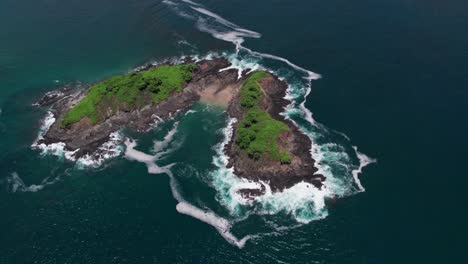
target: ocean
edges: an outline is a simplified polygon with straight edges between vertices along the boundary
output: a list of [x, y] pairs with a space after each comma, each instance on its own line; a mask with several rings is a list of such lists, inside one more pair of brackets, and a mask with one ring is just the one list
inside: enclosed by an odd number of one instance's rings
[[[185, 0], [25, 1], [1, 0], [0, 9], [0, 263], [374, 263], [464, 263], [467, 233], [464, 189], [468, 184], [465, 162], [468, 145], [468, 48], [468, 3], [454, 0], [442, 1], [398, 0], [362, 1], [270, 0], [244, 1]], [[164, 122], [155, 121], [154, 129], [145, 133], [126, 130], [118, 131], [104, 147], [113, 150], [113, 155], [73, 160], [60, 144], [46, 147], [36, 144], [53, 120], [50, 110], [33, 105], [43, 94], [77, 81], [87, 84], [130, 71], [145, 63], [160, 63], [167, 59], [177, 60], [185, 55], [204, 60], [216, 56], [228, 57], [235, 69], [267, 69], [289, 83], [287, 98], [292, 101], [283, 114], [297, 124], [312, 140], [311, 154], [326, 177], [325, 188], [319, 190], [306, 184], [299, 184], [281, 193], [268, 193], [252, 202], [243, 200], [235, 191], [242, 186], [255, 184], [238, 178], [226, 167], [227, 159], [222, 150], [230, 135], [232, 122], [221, 108], [200, 103]]]

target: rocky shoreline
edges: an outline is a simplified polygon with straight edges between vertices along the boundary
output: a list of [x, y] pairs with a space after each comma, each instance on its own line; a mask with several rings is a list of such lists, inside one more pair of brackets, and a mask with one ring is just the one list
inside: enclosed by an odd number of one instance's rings
[[[149, 104], [140, 109], [133, 111], [120, 111], [104, 121], [95, 125], [91, 125], [88, 119], [84, 118], [70, 127], [65, 129], [60, 126], [60, 122], [67, 111], [77, 104], [86, 95], [87, 89], [81, 90], [65, 88], [60, 89], [53, 93], [46, 94], [37, 104], [41, 106], [51, 106], [51, 110], [57, 120], [50, 128], [39, 143], [49, 144], [61, 142], [65, 143], [67, 151], [76, 151], [75, 156], [77, 158], [94, 152], [96, 148], [109, 139], [109, 135], [125, 127], [138, 131], [146, 131], [152, 128], [153, 124], [158, 120], [166, 120], [178, 112], [187, 110], [194, 103], [200, 99], [200, 93], [206, 87], [217, 84], [221, 86], [239, 82], [237, 81], [237, 70], [218, 71], [229, 66], [229, 62], [225, 59], [221, 58], [217, 58], [212, 60], [205, 60], [197, 63], [197, 69], [194, 73], [192, 81], [187, 83], [182, 92], [173, 94], [166, 100], [155, 106]], [[143, 71], [155, 66], [148, 66], [137, 70]]]
[[[182, 92], [174, 92], [165, 100], [156, 105], [148, 104], [136, 110], [119, 111], [103, 121], [93, 125], [86, 117], [66, 128], [60, 125], [65, 114], [86, 96], [87, 91], [80, 82], [45, 94], [36, 105], [44, 107], [49, 107], [56, 120], [38, 143], [47, 145], [60, 142], [64, 142], [66, 150], [73, 151], [75, 159], [96, 152], [101, 145], [109, 140], [110, 134], [125, 128], [140, 131], [146, 131], [152, 128], [156, 120], [166, 120], [180, 111], [187, 111], [196, 101], [211, 102], [226, 107], [228, 116], [240, 120], [244, 113], [239, 101], [239, 91], [246, 77], [245, 71], [239, 79], [237, 69], [229, 69], [230, 63], [224, 57], [196, 62], [188, 59], [181, 63], [195, 63], [196, 67], [191, 80], [185, 84]], [[298, 129], [292, 121], [286, 119], [280, 114], [289, 103], [285, 98], [287, 84], [275, 76], [271, 75], [260, 82], [266, 99], [262, 102], [262, 108], [269, 113], [271, 117], [284, 123], [289, 129], [287, 133], [281, 134], [282, 147], [292, 155], [292, 160], [290, 164], [283, 164], [265, 159], [255, 160], [251, 158], [234, 143], [238, 122], [233, 125], [233, 137], [224, 150], [229, 159], [228, 167], [234, 167], [235, 174], [240, 177], [257, 182], [269, 183], [272, 191], [281, 191], [303, 181], [308, 182], [319, 188], [323, 185], [324, 176], [318, 174], [310, 153], [311, 140]], [[265, 186], [258, 189], [243, 189], [238, 191], [245, 197], [253, 197], [265, 193]], [[137, 71], [144, 71], [158, 66], [149, 65], [138, 68]]]
[[[289, 131], [281, 136], [288, 144], [288, 149], [294, 157], [291, 164], [281, 164], [278, 162], [267, 160], [254, 160], [249, 157], [236, 145], [232, 139], [225, 148], [226, 153], [229, 158], [229, 167], [234, 167], [234, 171], [235, 175], [257, 182], [263, 182], [268, 183], [273, 192], [280, 191], [289, 188], [302, 181], [312, 184], [320, 189], [325, 178], [322, 174], [317, 174], [318, 169], [315, 166], [315, 162], [312, 158], [310, 151], [312, 143], [309, 137], [302, 133], [293, 122], [280, 115], [290, 103], [285, 97], [288, 86], [285, 82], [272, 75], [262, 81], [261, 85], [266, 96], [263, 105], [264, 109], [275, 119], [283, 122], [289, 127]], [[240, 104], [238, 95], [232, 101], [228, 109], [228, 115], [240, 121], [244, 112]], [[261, 195], [266, 191], [264, 185], [259, 189], [242, 189], [238, 191], [245, 197], [249, 197]], [[235, 122], [233, 129], [233, 135], [235, 137], [239, 122]]]

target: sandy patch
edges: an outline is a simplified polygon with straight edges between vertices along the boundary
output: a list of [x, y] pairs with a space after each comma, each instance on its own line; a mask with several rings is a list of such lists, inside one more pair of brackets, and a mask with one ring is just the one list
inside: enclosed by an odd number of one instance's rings
[[228, 107], [229, 103], [236, 93], [239, 88], [238, 85], [229, 85], [221, 87], [218, 85], [210, 85], [204, 89], [199, 93], [200, 97], [200, 102], [214, 105], [226, 108]]

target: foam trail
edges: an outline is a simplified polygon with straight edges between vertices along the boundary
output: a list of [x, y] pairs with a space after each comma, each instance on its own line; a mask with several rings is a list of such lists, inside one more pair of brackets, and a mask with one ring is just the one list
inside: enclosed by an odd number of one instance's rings
[[214, 37], [218, 39], [233, 43], [236, 47], [236, 51], [239, 52], [241, 45], [244, 41], [244, 37], [253, 38], [260, 38], [261, 36], [260, 34], [252, 31], [241, 29], [236, 29], [234, 28], [230, 30], [226, 31], [221, 31], [211, 28], [207, 23], [205, 19], [199, 18], [197, 21], [196, 26], [200, 31], [205, 32], [210, 34]]
[[48, 178], [44, 179], [39, 185], [34, 184], [27, 186], [24, 182], [19, 176], [16, 172], [12, 172], [10, 177], [7, 177], [5, 181], [6, 181], [7, 186], [8, 190], [9, 191], [13, 193], [18, 192], [36, 192], [41, 190], [48, 185], [50, 185], [54, 183], [58, 180], [58, 177], [51, 181], [48, 181]]
[[[258, 52], [242, 46], [245, 37], [250, 38], [260, 38], [261, 34], [257, 32], [243, 28], [236, 24], [211, 11], [199, 6], [190, 6], [191, 9], [209, 18], [213, 19], [230, 30], [220, 30], [215, 28], [207, 23], [206, 19], [199, 17], [197, 21], [197, 28], [202, 31], [210, 34], [214, 37], [218, 39], [233, 43], [236, 47], [236, 51], [243, 50], [254, 56], [271, 59], [283, 62], [295, 69], [304, 73], [307, 75], [304, 79], [311, 80], [316, 80], [320, 78], [320, 74], [315, 73], [297, 65], [282, 57], [270, 54]], [[191, 1], [182, 1], [194, 5], [198, 4]]]
[[[124, 157], [130, 160], [142, 162], [146, 165], [150, 174], [167, 174], [170, 179], [170, 185], [173, 196], [178, 202], [176, 209], [179, 213], [191, 216], [214, 227], [225, 240], [241, 249], [244, 246], [247, 240], [251, 238], [249, 235], [239, 240], [231, 233], [229, 231], [231, 226], [228, 220], [217, 215], [213, 212], [209, 210], [203, 210], [189, 203], [183, 198], [178, 189], [177, 182], [170, 169], [175, 164], [171, 164], [163, 167], [158, 167], [155, 163], [160, 156], [160, 152], [154, 155], [150, 155], [135, 149], [137, 144], [134, 140], [126, 139], [125, 144], [127, 146]], [[156, 150], [162, 151], [168, 146], [168, 142], [163, 142], [172, 139], [175, 132], [171, 132], [178, 126], [176, 124], [162, 142], [165, 143], [158, 146], [162, 147]]]
[[302, 72], [306, 74], [308, 76], [304, 78], [309, 81], [313, 80], [321, 79], [321, 75], [308, 70], [297, 65], [286, 59], [275, 55], [254, 51], [243, 46], [240, 46], [240, 49], [242, 49], [246, 51], [255, 56], [259, 56], [259, 57], [271, 59], [283, 62], [285, 63], [294, 69]]
[[196, 6], [203, 6], [201, 4], [193, 2], [194, 1], [186, 0], [180, 0], [183, 2]]
[[[236, 44], [236, 50], [239, 51], [240, 44], [244, 42], [244, 37], [253, 38], [260, 38], [261, 34], [260, 33], [243, 28], [217, 14], [202, 7], [202, 5], [188, 0], [182, 0], [181, 2], [188, 4], [188, 9], [184, 11], [180, 9], [185, 7], [184, 6], [170, 1], [166, 0], [162, 2], [171, 7], [181, 16], [196, 22], [196, 27], [201, 31], [211, 34], [215, 38], [230, 42]], [[225, 28], [222, 30], [213, 28], [207, 21], [207, 19], [213, 20], [219, 24], [217, 25]], [[195, 11], [198, 15], [192, 15], [187, 13]]]
[[248, 235], [243, 238], [239, 240], [230, 232], [231, 224], [225, 219], [216, 215], [213, 212], [209, 211], [202, 210], [186, 202], [179, 202], [176, 207], [178, 212], [184, 214], [191, 216], [214, 227], [225, 240], [233, 245], [237, 246], [239, 248], [243, 248], [248, 240], [252, 238], [252, 236]]
[[156, 159], [157, 159], [156, 155], [153, 156], [140, 151], [134, 149], [137, 145], [136, 141], [130, 139], [126, 139], [125, 142], [126, 148], [124, 156], [129, 160], [141, 162], [147, 165], [148, 171], [149, 173], [154, 174], [158, 174], [165, 173], [167, 170], [163, 168], [159, 167], [155, 164]]
[[185, 40], [180, 40], [176, 42], [178, 43], [176, 44], [182, 45], [180, 46], [184, 45], [190, 48], [192, 51], [193, 52], [198, 50], [198, 47], [192, 44]]
[[227, 20], [216, 14], [204, 8], [198, 7], [194, 7], [192, 6], [191, 8], [196, 11], [200, 13], [208, 16], [215, 19], [218, 22], [228, 27], [230, 27], [236, 30], [247, 34], [246, 36], [258, 37], [262, 36], [259, 33], [249, 30], [240, 27], [232, 22]]
[[368, 165], [374, 163], [378, 162], [377, 161], [376, 159], [373, 159], [364, 154], [359, 152], [356, 146], [352, 146], [355, 151], [359, 160], [360, 164], [358, 168], [352, 171], [352, 174], [355, 181], [361, 192], [363, 192], [366, 190], [365, 189], [361, 183], [361, 182], [358, 176], [359, 176], [360, 173], [362, 173], [362, 169]]
[[[360, 192], [364, 192], [365, 189], [359, 179], [359, 174], [362, 173], [363, 168], [373, 163], [377, 162], [377, 160], [373, 159], [358, 151], [356, 146], [353, 146], [355, 153], [358, 158], [359, 162], [358, 168], [352, 171], [353, 179], [358, 188]], [[305, 107], [305, 105], [307, 98], [311, 91], [311, 86], [310, 82], [306, 89], [304, 96], [304, 100], [300, 104], [299, 108], [304, 114], [304, 118], [311, 124], [323, 130], [327, 131], [328, 129], [320, 123], [315, 121], [310, 110]], [[311, 150], [311, 154], [313, 158], [321, 163], [323, 155], [315, 143], [313, 137], [308, 133], [306, 133], [312, 141]], [[323, 171], [329, 168], [319, 167], [319, 173], [325, 175], [329, 174]], [[334, 132], [343, 136], [346, 140], [350, 141], [348, 136], [343, 133], [339, 132]]]
[[177, 131], [177, 129], [179, 122], [175, 122], [173, 126], [173, 127], [164, 138], [162, 141], [155, 141], [154, 144], [153, 151], [156, 152], [157, 152], [168, 146], [168, 145], [172, 140]]
[[190, 110], [186, 112], [185, 115], [186, 116], [190, 114], [192, 114], [198, 112], [194, 110]]

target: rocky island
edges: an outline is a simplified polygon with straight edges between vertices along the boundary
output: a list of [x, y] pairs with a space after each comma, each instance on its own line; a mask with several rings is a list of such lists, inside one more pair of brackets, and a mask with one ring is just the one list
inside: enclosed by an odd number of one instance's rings
[[[46, 94], [37, 104], [50, 107], [56, 120], [40, 140], [40, 144], [64, 143], [67, 150], [73, 151], [76, 158], [97, 151], [100, 146], [107, 141], [112, 133], [125, 128], [141, 131], [146, 131], [152, 128], [156, 120], [165, 120], [178, 112], [187, 110], [197, 101], [218, 105], [225, 108], [229, 117], [235, 119], [232, 138], [224, 150], [229, 159], [228, 167], [234, 167], [235, 175], [252, 181], [269, 183], [272, 191], [280, 191], [302, 181], [309, 182], [320, 189], [325, 178], [318, 173], [310, 153], [311, 140], [298, 129], [295, 124], [281, 115], [289, 102], [284, 99], [288, 85], [272, 74], [265, 71], [243, 72], [240, 77], [236, 69], [231, 69], [229, 61], [224, 58], [216, 58], [209, 60], [195, 61], [187, 59], [181, 63], [143, 66], [131, 73], [112, 77], [79, 90], [67, 86], [57, 91]], [[262, 189], [243, 189], [238, 191], [245, 197], [259, 196], [266, 191]]]

